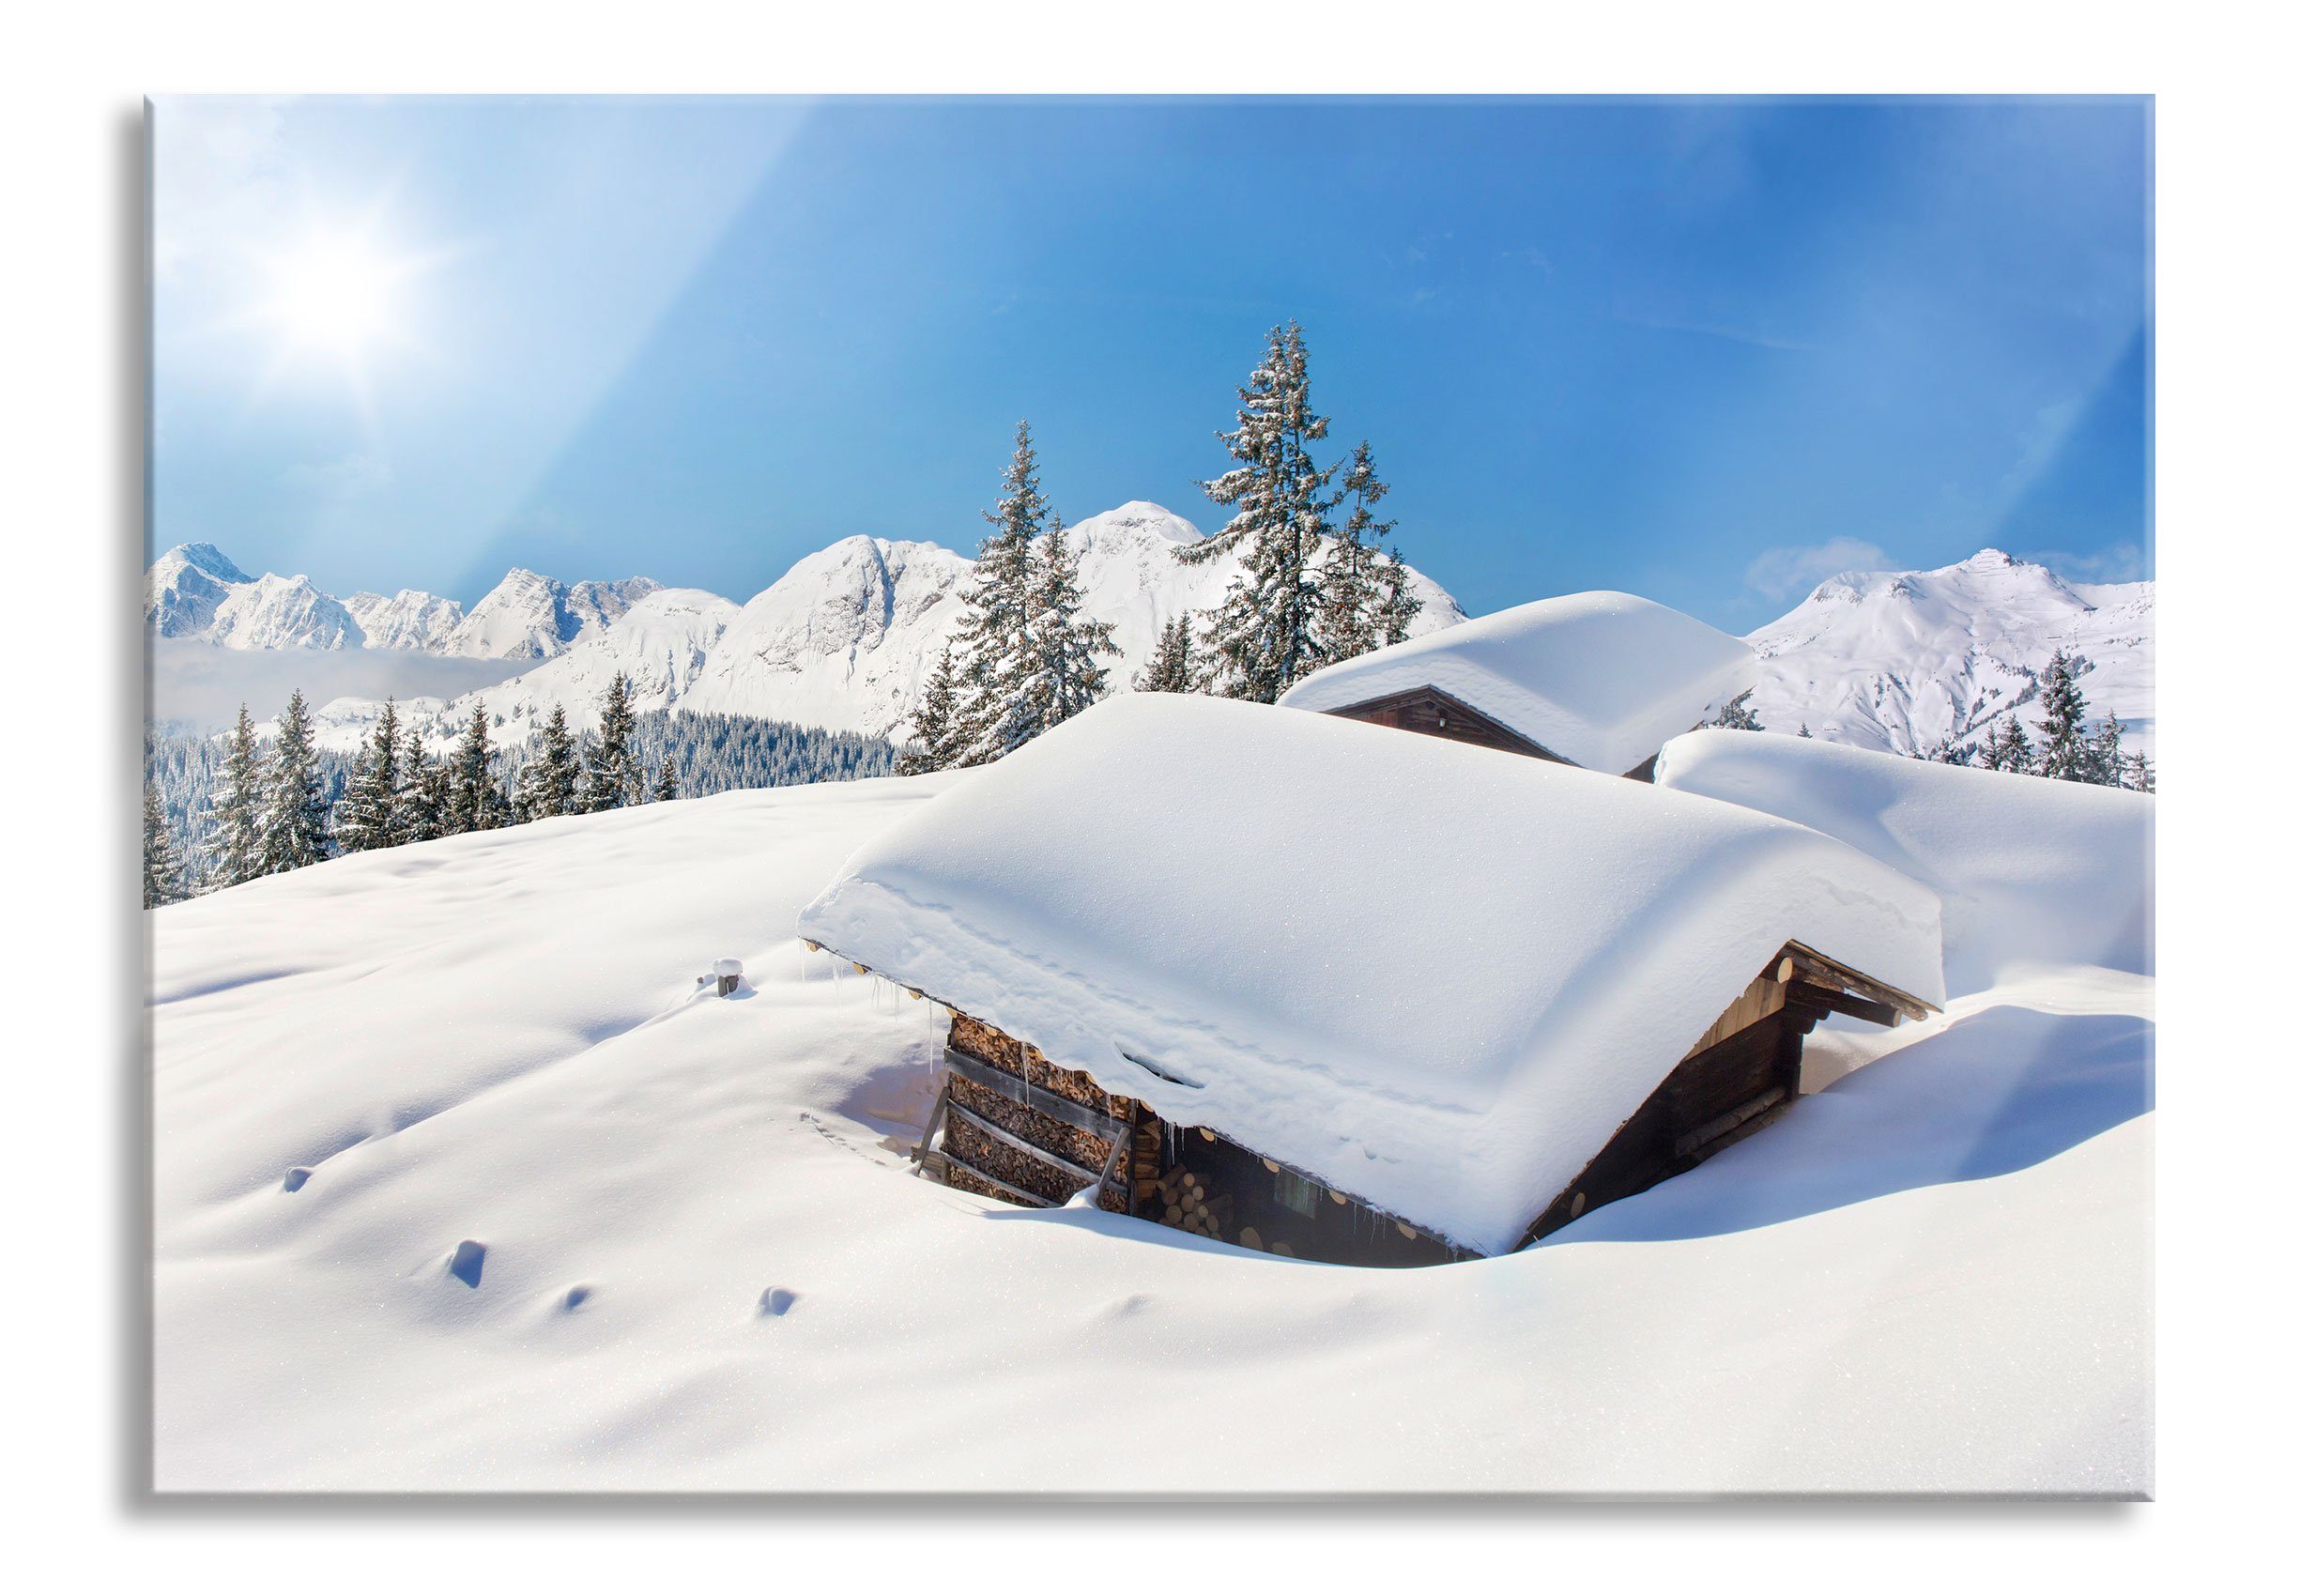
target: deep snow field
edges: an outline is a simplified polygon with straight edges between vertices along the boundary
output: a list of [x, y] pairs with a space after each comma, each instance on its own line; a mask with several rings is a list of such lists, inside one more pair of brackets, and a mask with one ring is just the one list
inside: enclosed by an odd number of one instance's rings
[[[2041, 938], [2035, 951], [1952, 947], [1949, 1012], [1891, 1033], [1834, 1021], [1808, 1044], [1808, 1094], [1779, 1125], [1644, 1195], [1601, 1209], [1523, 1254], [1427, 1270], [1361, 1271], [1273, 1258], [1098, 1212], [1013, 1209], [910, 1176], [904, 1154], [932, 1097], [939, 1011], [801, 947], [795, 916], [859, 842], [965, 775], [731, 793], [360, 855], [155, 912], [155, 1482], [161, 1490], [695, 1490], [1266, 1493], [1354, 1491], [2147, 1493], [2152, 1489], [2152, 980], [2145, 940]], [[1680, 783], [1763, 797], [1769, 782], [1731, 743], [1676, 760]], [[1993, 870], [1967, 857], [1933, 873], [1957, 926], [1986, 926]], [[1790, 819], [1906, 842], [1895, 868], [1932, 869], [1947, 844], [1901, 837], [1890, 782], [1860, 824]], [[2031, 802], [2047, 784], [1876, 757], [1923, 789], [1940, 773]], [[727, 1000], [695, 985], [720, 955], [745, 961], [746, 985]], [[2098, 891], [2071, 897], [2071, 926], [2100, 924]], [[1765, 737], [1756, 765], [1817, 744]]]

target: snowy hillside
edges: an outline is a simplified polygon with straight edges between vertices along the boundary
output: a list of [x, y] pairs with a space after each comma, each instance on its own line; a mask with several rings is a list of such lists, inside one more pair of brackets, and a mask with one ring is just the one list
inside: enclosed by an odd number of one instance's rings
[[636, 713], [688, 707], [686, 696], [703, 668], [711, 650], [739, 612], [730, 601], [698, 589], [658, 589], [638, 599], [613, 623], [518, 677], [457, 699], [444, 714], [441, 735], [462, 724], [474, 703], [484, 700], [492, 717], [501, 722], [496, 734], [503, 742], [522, 742], [558, 705], [566, 711], [570, 725], [580, 731], [596, 731], [605, 692], [618, 671], [629, 677]]
[[1768, 729], [1791, 732], [1807, 725], [1816, 738], [1907, 754], [1949, 742], [1970, 745], [2005, 714], [2018, 714], [2032, 733], [2042, 713], [2035, 702], [2043, 669], [2055, 649], [2068, 649], [2084, 662], [2078, 683], [2094, 717], [2113, 712], [2127, 724], [2126, 746], [2154, 754], [2154, 584], [2080, 585], [2064, 581], [2046, 567], [1986, 548], [1966, 561], [1929, 572], [1847, 574], [1829, 579], [1791, 613], [1747, 637], [1762, 662], [1753, 706]]
[[[1849, 1041], [1816, 1035], [1863, 1066], [1689, 1174], [1599, 1210], [1523, 1254], [1426, 1270], [1358, 1270], [1287, 1261], [1099, 1212], [1014, 1209], [911, 1176], [904, 1155], [930, 1101], [940, 1038], [935, 1009], [801, 949], [795, 915], [859, 845], [974, 774], [725, 794], [356, 855], [153, 913], [155, 1462], [160, 1489], [667, 1489], [1157, 1491], [1996, 1492], [2144, 1493], [2152, 1488], [2150, 981], [2145, 974], [2061, 965], [1952, 999], [1940, 1020]], [[1112, 1392], [1134, 1410], [1190, 1414], [1195, 1446], [1112, 1447]], [[723, 1001], [694, 981], [720, 955], [744, 960], [746, 983]]]
[[[855, 536], [805, 559], [732, 617], [698, 666], [677, 683], [677, 706], [880, 736], [899, 736], [937, 657], [958, 624], [973, 560], [939, 545]], [[1179, 612], [1212, 608], [1240, 567], [1234, 555], [1201, 565], [1184, 564], [1175, 552], [1204, 536], [1192, 524], [1156, 505], [1136, 500], [1072, 527], [1086, 611], [1112, 623], [1120, 657], [1110, 665], [1112, 684], [1123, 691], [1154, 650], [1158, 627]], [[557, 700], [575, 722], [595, 721], [596, 689], [633, 652], [621, 638], [628, 619], [571, 647], [559, 666], [468, 697], [450, 708], [452, 716], [466, 714], [476, 698], [505, 717], [504, 737], [515, 741]], [[1415, 572], [1412, 588], [1425, 602], [1414, 628], [1418, 635], [1457, 623], [1463, 614], [1445, 590]]]

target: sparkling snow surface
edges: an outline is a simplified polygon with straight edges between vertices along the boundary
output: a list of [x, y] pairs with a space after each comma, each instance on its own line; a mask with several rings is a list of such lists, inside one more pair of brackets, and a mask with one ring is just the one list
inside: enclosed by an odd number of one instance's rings
[[1657, 790], [1644, 783], [1329, 716], [1191, 696], [1135, 695], [1098, 705], [866, 844], [800, 919], [802, 932], [842, 955], [1004, 1029], [1184, 1126], [1204, 1126], [1480, 1252], [1504, 1252], [1789, 939], [1929, 1000], [1940, 999], [1940, 907], [1933, 894], [1845, 846], [1739, 807]]
[[[939, 1012], [799, 948], [796, 915], [856, 847], [979, 774], [740, 793], [537, 824], [341, 860], [153, 913], [156, 1481], [161, 1489], [643, 1489], [1221, 1491], [2147, 1491], [2151, 1485], [2149, 978], [2089, 968], [2047, 969], [1954, 1001], [1942, 1021], [1863, 1036], [1863, 1068], [1685, 1177], [1599, 1211], [1523, 1254], [1434, 1269], [1371, 1272], [1280, 1260], [1109, 1215], [1013, 1209], [907, 1176], [902, 1157], [935, 1089]], [[1188, 1450], [1110, 1447], [1111, 1392], [1190, 1418]], [[726, 1000], [695, 984], [723, 956], [743, 960], [744, 983]], [[1398, 989], [1387, 954], [1365, 971], [1368, 985]]]
[[1687, 729], [1756, 682], [1756, 659], [1742, 642], [1676, 610], [1631, 594], [1592, 591], [1523, 605], [1323, 668], [1296, 683], [1280, 701], [1288, 707], [1316, 711], [1340, 709], [1427, 685], [1445, 691], [1578, 766], [1612, 774], [1627, 772], [1651, 756], [1667, 738]]

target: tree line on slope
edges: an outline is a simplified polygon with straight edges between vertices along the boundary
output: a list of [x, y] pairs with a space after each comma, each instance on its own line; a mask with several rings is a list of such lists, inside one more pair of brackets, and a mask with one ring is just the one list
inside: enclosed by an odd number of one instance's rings
[[[1175, 616], [1163, 626], [1152, 658], [1132, 684], [1140, 691], [1216, 694], [1270, 703], [1310, 671], [1403, 639], [1420, 605], [1376, 507], [1388, 492], [1364, 439], [1343, 458], [1320, 466], [1311, 446], [1326, 438], [1330, 422], [1311, 406], [1306, 344], [1298, 323], [1272, 329], [1263, 359], [1239, 390], [1235, 428], [1218, 434], [1235, 464], [1201, 488], [1234, 514], [1219, 531], [1176, 555], [1193, 565], [1239, 550], [1242, 571], [1209, 614]], [[1111, 690], [1103, 657], [1114, 654], [1111, 624], [1083, 614], [1075, 547], [1042, 490], [1029, 423], [1021, 422], [963, 603], [960, 622], [926, 683], [899, 769], [906, 774], [974, 766], [1001, 758], [1090, 706]]]
[[739, 716], [666, 712], [634, 713], [628, 679], [619, 673], [603, 694], [600, 732], [577, 737], [557, 706], [527, 747], [497, 748], [490, 733], [499, 721], [477, 703], [443, 759], [432, 756], [391, 701], [356, 755], [315, 746], [301, 692], [294, 692], [268, 745], [258, 740], [245, 705], [225, 738], [147, 735], [144, 823], [144, 902], [151, 907], [348, 853], [543, 819], [728, 790], [892, 774], [895, 750], [880, 739]]
[[1994, 722], [1978, 744], [1945, 743], [1925, 751], [1922, 757], [1942, 762], [2148, 792], [2156, 790], [2156, 771], [2145, 752], [2123, 749], [2123, 726], [2112, 710], [2097, 727], [2087, 729], [2087, 700], [2077, 683], [2078, 662], [2063, 649], [2057, 649], [2047, 665], [2040, 694], [2044, 716], [2033, 743], [2017, 716], [2007, 713]]

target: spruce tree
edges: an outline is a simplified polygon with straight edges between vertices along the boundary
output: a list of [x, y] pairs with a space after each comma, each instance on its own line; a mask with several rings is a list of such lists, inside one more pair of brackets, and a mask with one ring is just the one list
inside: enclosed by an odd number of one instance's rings
[[1714, 719], [1702, 723], [1703, 726], [1732, 729], [1763, 730], [1750, 703], [1753, 689], [1743, 691], [1723, 705]]
[[1403, 587], [1403, 568], [1392, 550], [1386, 559], [1381, 544], [1394, 529], [1395, 522], [1377, 518], [1372, 508], [1390, 491], [1379, 477], [1367, 441], [1361, 439], [1342, 468], [1341, 498], [1350, 503], [1350, 512], [1326, 556], [1322, 574], [1321, 650], [1327, 662], [1353, 658], [1403, 637], [1403, 629], [1420, 605]]
[[1036, 663], [1031, 632], [1035, 587], [1035, 545], [1048, 521], [1049, 506], [1040, 487], [1029, 423], [1018, 424], [1015, 450], [1002, 475], [1002, 494], [986, 517], [995, 529], [982, 543], [963, 601], [965, 608], [957, 632], [960, 674], [945, 766], [981, 764], [1011, 753], [1043, 729], [1043, 698], [1030, 690]]
[[2022, 774], [2030, 773], [2033, 757], [2032, 746], [2021, 722], [2015, 716], [2008, 714], [1992, 726], [1988, 734], [1982, 744], [1975, 763], [1986, 769]]
[[442, 829], [447, 836], [493, 828], [508, 820], [508, 804], [501, 800], [489, 771], [491, 756], [489, 715], [483, 700], [478, 700], [448, 759], [449, 787]]
[[636, 716], [631, 698], [631, 683], [626, 674], [619, 670], [609, 683], [603, 698], [600, 741], [592, 752], [582, 798], [582, 808], [594, 812], [621, 807], [640, 801], [644, 775], [633, 744]]
[[2125, 774], [2125, 762], [2122, 745], [2123, 727], [2112, 710], [2088, 742], [2088, 768], [2085, 779], [2098, 785], [2122, 786]]
[[660, 803], [678, 800], [680, 792], [676, 768], [670, 756], [667, 753], [661, 761], [652, 793], [652, 801]]
[[1206, 691], [1204, 661], [1196, 646], [1194, 618], [1186, 611], [1160, 627], [1158, 644], [1148, 666], [1135, 677], [1133, 685], [1137, 691], [1188, 694]]
[[958, 729], [960, 682], [952, 646], [946, 641], [926, 683], [913, 721], [912, 739], [897, 758], [896, 769], [897, 775], [919, 775], [943, 769], [954, 761], [954, 740]]
[[407, 737], [403, 763], [402, 782], [394, 803], [391, 830], [396, 843], [428, 841], [445, 835], [449, 804], [449, 775], [445, 766], [429, 756], [418, 736], [411, 732]]
[[1030, 703], [1024, 718], [1035, 736], [1088, 709], [1105, 694], [1108, 682], [1108, 668], [1097, 662], [1098, 656], [1114, 653], [1112, 624], [1081, 616], [1082, 596], [1078, 584], [1078, 560], [1060, 514], [1051, 515], [1038, 552], [1028, 607], [1031, 619], [1028, 634], [1029, 664], [1022, 686]]
[[2156, 791], [2156, 776], [2153, 762], [2144, 752], [2137, 750], [2125, 757], [2124, 767], [2121, 783], [2126, 789], [2141, 792], [2153, 793]]
[[243, 701], [226, 743], [222, 768], [210, 807], [210, 831], [207, 848], [210, 879], [221, 888], [238, 884], [261, 875], [260, 833], [264, 803], [264, 772], [247, 706]]
[[340, 851], [352, 852], [390, 847], [398, 839], [394, 823], [401, 775], [400, 733], [394, 698], [388, 698], [385, 709], [361, 755], [338, 812], [334, 831]]
[[311, 719], [300, 689], [293, 691], [280, 720], [264, 788], [265, 796], [258, 844], [259, 868], [263, 874], [282, 873], [323, 861], [331, 852], [328, 824], [328, 806], [322, 791]]
[[563, 708], [555, 703], [535, 739], [534, 750], [521, 771], [521, 795], [530, 819], [537, 819], [577, 813], [582, 809], [583, 769], [579, 750], [568, 725]]
[[1319, 631], [1322, 598], [1316, 567], [1334, 501], [1326, 493], [1334, 469], [1318, 468], [1309, 447], [1326, 435], [1327, 423], [1311, 407], [1305, 342], [1297, 323], [1272, 330], [1264, 357], [1238, 392], [1237, 426], [1219, 436], [1237, 464], [1202, 487], [1212, 501], [1235, 508], [1230, 522], [1214, 536], [1181, 552], [1186, 562], [1201, 563], [1234, 548], [1242, 550], [1243, 571], [1211, 618], [1209, 629], [1220, 692], [1268, 703], [1324, 662]]
[[1410, 572], [1394, 549], [1385, 556], [1379, 571], [1381, 589], [1374, 611], [1374, 628], [1380, 644], [1384, 646], [1405, 641], [1410, 634], [1410, 624], [1423, 606], [1423, 601], [1410, 591]]
[[187, 896], [184, 863], [167, 821], [157, 789], [148, 784], [145, 787], [143, 819], [143, 903], [147, 910], [180, 900]]
[[1808, 724], [1801, 722], [1800, 728], [1797, 735], [1802, 738], [1810, 740], [1813, 736]]
[[2037, 772], [2047, 777], [2080, 781], [2087, 779], [2093, 761], [2083, 730], [2086, 703], [2077, 685], [2075, 666], [2064, 650], [2056, 650], [2047, 665], [2042, 697], [2044, 718], [2041, 729], [2044, 740], [2037, 753]]

